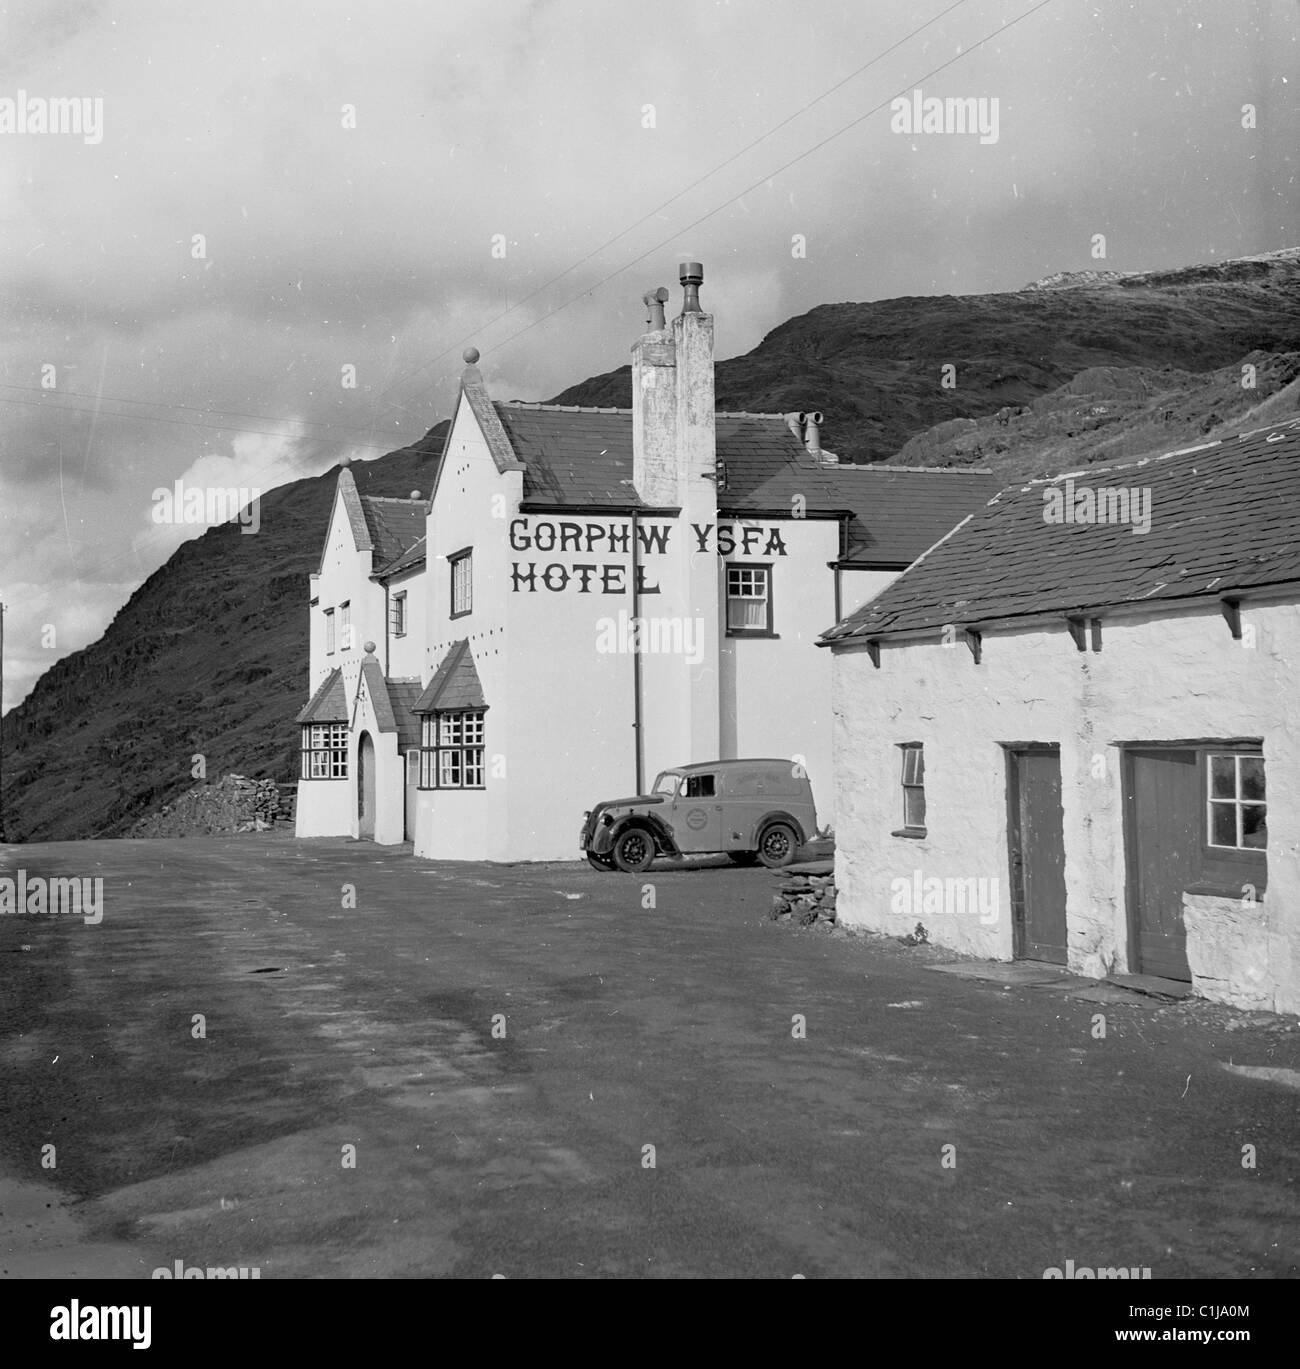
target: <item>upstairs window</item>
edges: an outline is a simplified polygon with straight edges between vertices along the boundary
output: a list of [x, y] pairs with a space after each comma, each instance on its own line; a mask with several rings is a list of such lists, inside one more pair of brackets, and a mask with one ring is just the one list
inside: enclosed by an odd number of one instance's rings
[[924, 763], [923, 746], [919, 743], [910, 743], [901, 745], [902, 769], [903, 832], [909, 835], [924, 835], [926, 831], [926, 804], [924, 784]]
[[301, 766], [300, 774], [302, 779], [346, 779], [348, 772], [348, 728], [346, 723], [304, 724], [302, 731]]
[[769, 566], [729, 563], [726, 568], [727, 580], [727, 636], [774, 636], [771, 589], [771, 570]]
[[451, 617], [455, 618], [472, 612], [472, 548], [448, 556], [451, 574]]
[[420, 755], [419, 787], [423, 789], [451, 789], [484, 788], [484, 710], [462, 710], [440, 712], [424, 717], [422, 721], [422, 744]]
[[327, 654], [333, 654], [336, 649], [335, 624], [335, 610], [331, 608], [324, 610], [326, 650]]
[[339, 606], [340, 626], [340, 639], [341, 649], [345, 652], [351, 649], [353, 644], [352, 635], [353, 631], [351, 622], [350, 607], [350, 601], [345, 601]]
[[400, 591], [392, 595], [390, 603], [390, 628], [393, 635], [397, 637], [405, 636], [407, 631], [407, 591]]

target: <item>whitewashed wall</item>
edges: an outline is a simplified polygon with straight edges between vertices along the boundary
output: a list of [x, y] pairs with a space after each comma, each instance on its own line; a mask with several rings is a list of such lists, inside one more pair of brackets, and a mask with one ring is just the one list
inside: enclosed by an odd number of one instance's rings
[[[833, 695], [836, 758], [838, 912], [846, 924], [903, 935], [922, 919], [934, 943], [998, 960], [1012, 957], [1003, 742], [1058, 742], [1061, 754], [1070, 967], [1096, 977], [1129, 969], [1119, 742], [1263, 736], [1269, 807], [1268, 890], [1255, 909], [1208, 897], [1184, 897], [1188, 957], [1196, 991], [1219, 1001], [1300, 1012], [1300, 606], [1246, 604], [1241, 622], [1254, 633], [1254, 647], [1233, 640], [1216, 605], [1175, 614], [1105, 621], [1102, 652], [1079, 653], [1065, 629], [986, 634], [978, 667], [964, 644], [882, 645], [879, 670], [862, 649], [836, 652]], [[997, 878], [1001, 893], [1001, 916], [985, 927], [975, 915], [925, 917], [891, 907], [897, 878], [910, 880], [916, 870], [941, 879]], [[925, 743], [927, 835], [922, 841], [889, 835], [902, 824], [898, 743], [909, 740]], [[1093, 777], [1093, 757], [1104, 756], [1104, 777]]]
[[[387, 587], [389, 598], [404, 591], [407, 595], [407, 633], [401, 637], [388, 633], [388, 658], [386, 675], [391, 678], [424, 678], [425, 652], [425, 631], [428, 609], [426, 586], [426, 572], [422, 569], [390, 580]], [[375, 639], [378, 643], [384, 641], [381, 637]]]

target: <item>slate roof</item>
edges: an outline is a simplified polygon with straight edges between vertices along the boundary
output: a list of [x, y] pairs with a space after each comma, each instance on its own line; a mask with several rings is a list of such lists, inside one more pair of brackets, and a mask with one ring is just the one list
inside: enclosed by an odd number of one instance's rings
[[950, 531], [970, 513], [993, 497], [1001, 486], [998, 478], [987, 471], [869, 465], [840, 467], [840, 477], [852, 499], [855, 516], [849, 527], [849, 545], [845, 561], [906, 566]]
[[373, 657], [366, 657], [361, 663], [361, 671], [380, 732], [397, 732], [399, 751], [420, 746], [420, 724], [414, 713], [414, 705], [422, 692], [419, 679], [400, 678], [389, 679], [384, 676], [377, 660]]
[[[943, 625], [986, 626], [1028, 615], [1088, 613], [1123, 604], [1197, 597], [1232, 597], [1233, 592], [1300, 579], [1300, 418], [1228, 439], [1109, 468], [1093, 468], [1008, 489], [973, 514], [877, 596], [823, 635], [823, 644], [935, 628]], [[1047, 490], [1066, 491], [1070, 480], [1077, 498], [1084, 489], [1150, 489], [1150, 530], [1136, 533], [1132, 522], [1047, 522]]]
[[399, 558], [424, 536], [427, 505], [423, 499], [419, 500], [361, 495], [360, 501], [374, 555], [374, 561], [377, 566], [386, 567]]
[[[715, 418], [717, 455], [726, 465], [727, 486], [718, 496], [720, 516], [752, 516], [762, 513], [789, 516], [799, 495], [808, 513], [850, 515], [848, 560], [895, 566], [906, 566], [972, 509], [998, 491], [998, 481], [986, 471], [958, 471], [827, 464], [812, 457], [781, 415], [719, 414]], [[523, 505], [646, 507], [633, 486], [632, 410], [507, 403], [493, 405], [517, 456], [526, 464]]]
[[374, 574], [377, 579], [386, 579], [410, 571], [424, 565], [426, 561], [426, 538], [422, 535], [417, 541], [388, 564], [381, 566]]
[[341, 670], [336, 667], [322, 682], [295, 720], [298, 724], [337, 722], [346, 722], [348, 718], [347, 700]]
[[471, 709], [484, 709], [486, 703], [468, 639], [461, 639], [453, 644], [444, 657], [428, 686], [413, 705], [413, 712], [423, 714], [446, 710]]
[[632, 411], [511, 403], [493, 404], [516, 456], [524, 463], [523, 500], [547, 504], [643, 506], [633, 485]]
[[389, 679], [386, 684], [398, 735], [399, 752], [420, 746], [420, 720], [415, 715], [415, 706], [421, 696], [422, 688], [419, 679]]

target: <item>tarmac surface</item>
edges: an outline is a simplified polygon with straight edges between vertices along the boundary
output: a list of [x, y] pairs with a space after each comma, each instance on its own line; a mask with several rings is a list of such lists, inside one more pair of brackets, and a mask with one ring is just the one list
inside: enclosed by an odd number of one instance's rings
[[502, 866], [415, 860], [406, 848], [254, 837], [0, 847], [0, 875], [104, 877], [104, 919], [0, 916], [0, 1277], [139, 1276], [173, 1265], [257, 1269], [259, 1277], [1040, 1277], [1051, 1266], [1150, 1268], [1152, 1278], [1294, 1278], [1300, 1271], [1300, 1032], [1294, 1020], [1150, 997], [1031, 966], [984, 966], [923, 946], [779, 926], [766, 917], [777, 882], [768, 872], [711, 862], [626, 876], [574, 864]]

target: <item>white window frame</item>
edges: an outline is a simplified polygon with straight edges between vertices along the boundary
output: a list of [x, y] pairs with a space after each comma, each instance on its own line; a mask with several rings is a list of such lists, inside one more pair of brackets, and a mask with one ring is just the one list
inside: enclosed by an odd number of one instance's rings
[[[774, 627], [772, 592], [772, 566], [765, 564], [742, 562], [728, 562], [726, 566], [726, 635], [732, 637], [755, 636], [774, 636]], [[762, 605], [763, 623], [758, 624], [733, 621], [733, 606], [740, 608], [742, 620], [746, 615], [747, 605]]]
[[346, 779], [348, 775], [349, 728], [346, 722], [304, 724], [302, 727], [300, 778], [311, 780], [327, 780]]
[[440, 711], [422, 717], [418, 786], [422, 789], [485, 789], [484, 745], [486, 709]]

